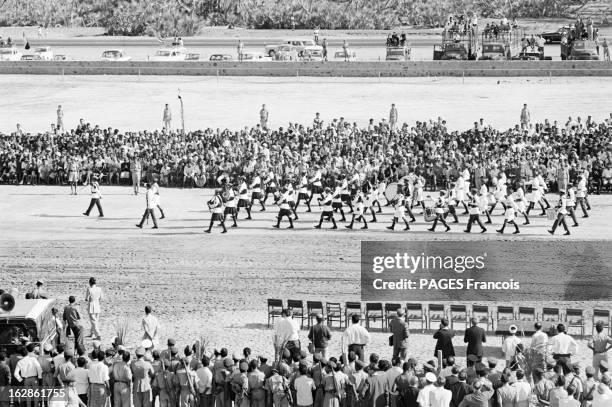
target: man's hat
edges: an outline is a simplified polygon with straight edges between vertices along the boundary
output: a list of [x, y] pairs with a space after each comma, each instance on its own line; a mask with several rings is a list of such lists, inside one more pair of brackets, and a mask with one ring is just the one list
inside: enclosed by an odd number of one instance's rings
[[224, 359], [223, 364], [225, 368], [229, 368], [233, 366], [234, 366], [234, 361], [233, 359], [228, 357]]
[[170, 337], [167, 341], [167, 345], [170, 347], [176, 345], [176, 343], [175, 339], [171, 338]]
[[595, 370], [593, 366], [587, 366], [585, 369], [585, 374], [591, 375], [595, 375]]
[[73, 357], [74, 355], [74, 351], [71, 349], [65, 349], [64, 352], [64, 356], [67, 357]]
[[399, 308], [397, 311], [397, 316], [400, 317], [404, 316], [405, 314], [405, 312], [403, 308]]
[[125, 346], [121, 345], [118, 345], [117, 347], [117, 351], [123, 351], [123, 353], [126, 349]]
[[153, 344], [151, 340], [149, 339], [145, 339], [141, 341], [141, 346], [146, 349], [154, 347], [153, 346]]
[[43, 349], [45, 352], [49, 352], [53, 350], [53, 346], [49, 343], [45, 343], [43, 347]]
[[136, 356], [144, 356], [146, 351], [144, 347], [140, 346], [135, 351]]
[[178, 348], [175, 346], [171, 346], [170, 349], [171, 355], [175, 355], [178, 354]]
[[427, 374], [426, 372], [425, 378], [427, 382], [432, 383], [436, 382], [436, 375], [434, 373], [430, 372], [428, 372]]
[[509, 330], [510, 333], [516, 333], [518, 329], [516, 325], [510, 325]]

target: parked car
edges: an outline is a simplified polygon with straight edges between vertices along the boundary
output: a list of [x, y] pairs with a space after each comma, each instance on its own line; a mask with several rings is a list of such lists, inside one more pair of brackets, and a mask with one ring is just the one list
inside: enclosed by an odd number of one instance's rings
[[22, 54], [18, 49], [13, 46], [9, 46], [11, 47], [4, 47], [0, 48], [0, 61], [17, 61], [21, 60]]
[[23, 54], [20, 60], [23, 61], [40, 61], [43, 59], [39, 56], [41, 55], [33, 54]]
[[185, 61], [199, 61], [200, 59], [200, 54], [196, 53], [188, 53], [187, 55], [186, 53]]
[[188, 54], [186, 49], [181, 46], [172, 46], [170, 47], [165, 47], [161, 49], [157, 50], [156, 54], [149, 59], [152, 61], [185, 61]]
[[278, 47], [282, 45], [291, 45], [296, 47], [299, 56], [303, 57], [306, 51], [310, 52], [311, 55], [321, 55], [321, 59], [323, 50], [321, 46], [316, 44], [313, 39], [305, 38], [290, 38], [284, 40], [277, 44], [269, 45], [265, 45], [265, 54], [273, 58], [277, 52]]
[[542, 33], [541, 35], [547, 43], [560, 43], [564, 32], [568, 32], [570, 28], [568, 26], [564, 26], [553, 32]]
[[209, 59], [211, 61], [232, 61], [233, 59], [234, 58], [230, 55], [228, 54], [212, 54]]
[[42, 60], [53, 60], [54, 56], [54, 54], [50, 46], [42, 46], [40, 47], [36, 47], [34, 50], [34, 54], [35, 54], [40, 56]]
[[260, 52], [247, 52], [242, 54], [242, 61], [265, 62], [274, 60], [271, 57], [267, 56]]
[[111, 50], [106, 50], [102, 53], [101, 58], [102, 61], [131, 61], [132, 57], [127, 55], [122, 49], [109, 49]]
[[348, 48], [345, 55], [345, 50], [341, 51], [336, 51], [333, 56], [332, 60], [335, 61], [356, 61], [357, 59], [356, 52], [352, 51]]
[[16, 350], [21, 343], [22, 338], [26, 338], [30, 342], [34, 343], [40, 346], [41, 342], [54, 343], [58, 334], [55, 321], [52, 312], [53, 307], [57, 305], [55, 299], [30, 299], [14, 298], [14, 307], [10, 312], [0, 311], [0, 348], [5, 348], [9, 353]]
[[299, 56], [299, 52], [295, 46], [289, 45], [282, 45], [277, 48], [273, 58], [279, 61], [298, 61], [300, 57]]

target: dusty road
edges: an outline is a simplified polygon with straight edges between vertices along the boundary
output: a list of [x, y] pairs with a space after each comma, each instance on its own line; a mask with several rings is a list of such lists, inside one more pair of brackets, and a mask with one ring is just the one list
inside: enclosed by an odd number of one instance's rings
[[[114, 334], [113, 324], [121, 317], [128, 317], [132, 325], [130, 339], [135, 344], [141, 335], [140, 322], [144, 305], [151, 304], [161, 321], [163, 336], [175, 336], [182, 346], [201, 335], [207, 338], [211, 346], [228, 346], [234, 351], [248, 345], [257, 353], [272, 355], [272, 332], [266, 329], [266, 298], [316, 300], [342, 302], [359, 299], [359, 244], [361, 240], [401, 240], [446, 239], [450, 240], [513, 239], [491, 233], [467, 235], [458, 231], [447, 235], [424, 232], [425, 225], [420, 216], [411, 233], [391, 232], [384, 229], [390, 217], [389, 208], [370, 231], [326, 230], [318, 231], [311, 229], [319, 213], [301, 215], [294, 231], [271, 229], [276, 210], [272, 205], [266, 213], [254, 212], [255, 221], [240, 221], [240, 227], [222, 235], [217, 227], [210, 236], [202, 233], [210, 215], [204, 207], [211, 190], [162, 189], [162, 204], [168, 218], [160, 222], [160, 230], [138, 229], [134, 226], [144, 209], [144, 196], [135, 196], [125, 187], [102, 187], [105, 218], [81, 216], [90, 200], [85, 187], [78, 196], [70, 196], [66, 187], [0, 186], [0, 210], [4, 215], [0, 220], [0, 286], [27, 289], [40, 277], [45, 279], [48, 290], [64, 303], [68, 295], [75, 294], [82, 302], [87, 278], [97, 276], [106, 294], [102, 319], [104, 340], [107, 344]], [[546, 233], [548, 221], [543, 218], [536, 219], [517, 239], [539, 240], [572, 241], [594, 239], [612, 239], [609, 217], [612, 213], [612, 201], [609, 196], [592, 196], [593, 213], [569, 238], [551, 237]], [[410, 352], [422, 360], [433, 354], [434, 343], [427, 334], [414, 334]], [[532, 304], [537, 307], [557, 305], [563, 307], [612, 307], [610, 303], [561, 303], [552, 298], [545, 304]], [[388, 356], [387, 333], [375, 333], [370, 350]], [[489, 339], [489, 353], [499, 356], [500, 337]], [[585, 341], [580, 341], [582, 365], [591, 359]], [[339, 332], [335, 331], [331, 350], [336, 354], [339, 350]], [[465, 355], [461, 336], [454, 338], [460, 356]], [[494, 223], [501, 221], [501, 214], [496, 212]], [[306, 330], [300, 334], [306, 346]], [[526, 257], [529, 253], [517, 253], [517, 257]]]

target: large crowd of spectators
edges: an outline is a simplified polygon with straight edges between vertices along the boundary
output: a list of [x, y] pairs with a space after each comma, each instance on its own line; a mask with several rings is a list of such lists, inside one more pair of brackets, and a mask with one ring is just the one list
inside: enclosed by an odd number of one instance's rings
[[598, 192], [601, 187], [609, 188], [611, 177], [612, 114], [603, 122], [575, 117], [563, 122], [546, 120], [542, 123], [530, 123], [503, 130], [495, 129], [481, 119], [466, 131], [450, 131], [443, 119], [419, 121], [412, 125], [392, 126], [386, 119], [376, 122], [372, 118], [365, 127], [348, 122], [342, 117], [324, 123], [318, 114], [311, 124], [290, 123], [287, 127], [267, 130], [258, 125], [240, 130], [207, 129], [183, 133], [179, 131], [121, 131], [81, 122], [76, 128], [65, 132], [27, 133], [20, 127], [13, 134], [0, 134], [0, 182], [6, 184], [67, 184], [69, 162], [75, 161], [79, 164], [80, 181], [85, 184], [95, 176], [104, 184], [131, 184], [130, 162], [136, 160], [141, 162], [143, 183], [156, 178], [161, 185], [170, 187], [217, 186], [218, 177], [225, 175], [235, 180], [238, 176], [273, 171], [280, 180], [295, 181], [302, 174], [309, 174], [316, 165], [323, 174], [324, 184], [332, 186], [337, 177], [358, 174], [376, 184], [382, 180], [391, 182], [411, 173], [424, 176], [427, 190], [445, 189], [465, 170], [469, 170], [471, 186], [479, 187], [482, 181], [492, 186], [502, 171], [511, 180], [529, 179], [536, 171], [547, 181], [550, 190], [555, 191], [559, 175], [568, 173], [571, 182], [580, 172], [589, 171], [591, 191]]

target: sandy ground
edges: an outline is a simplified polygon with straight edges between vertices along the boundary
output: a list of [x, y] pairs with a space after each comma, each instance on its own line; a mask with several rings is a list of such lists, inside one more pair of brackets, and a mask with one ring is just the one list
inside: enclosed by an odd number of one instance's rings
[[[135, 228], [144, 207], [144, 197], [133, 195], [128, 187], [102, 187], [105, 218], [81, 216], [90, 200], [85, 186], [78, 196], [70, 196], [66, 187], [36, 186], [0, 186], [0, 210], [4, 215], [0, 220], [0, 287], [16, 286], [25, 291], [39, 278], [44, 278], [49, 292], [63, 303], [71, 293], [82, 302], [87, 279], [96, 275], [106, 295], [102, 320], [104, 342], [108, 343], [114, 334], [114, 323], [124, 316], [131, 321], [130, 343], [135, 344], [141, 335], [140, 320], [144, 304], [152, 305], [162, 324], [162, 337], [173, 336], [183, 346], [201, 336], [206, 338], [210, 347], [228, 346], [233, 352], [249, 345], [254, 352], [272, 356], [272, 331], [266, 329], [266, 298], [275, 298], [342, 302], [360, 300], [359, 256], [360, 240], [427, 240], [431, 239], [460, 240], [504, 239], [551, 240], [564, 244], [577, 240], [612, 239], [609, 217], [612, 213], [612, 203], [609, 196], [592, 196], [593, 215], [572, 231], [572, 237], [550, 236], [546, 233], [547, 220], [538, 217], [519, 237], [499, 236], [493, 233], [465, 235], [458, 226], [448, 235], [425, 232], [425, 225], [420, 215], [412, 233], [391, 232], [384, 229], [391, 215], [388, 207], [370, 231], [326, 230], [317, 231], [311, 228], [318, 217], [318, 207], [313, 214], [301, 214], [294, 231], [271, 229], [277, 211], [273, 206], [265, 213], [254, 212], [254, 221], [240, 221], [240, 227], [224, 235], [216, 227], [210, 236], [202, 232], [210, 216], [203, 206], [211, 194], [210, 190], [162, 189], [162, 204], [167, 215], [157, 230]], [[409, 353], [423, 361], [433, 355], [434, 341], [415, 326]], [[390, 358], [386, 333], [375, 332], [369, 350]], [[551, 297], [550, 302], [520, 305], [572, 307], [611, 307], [611, 303], [561, 303]], [[490, 337], [486, 354], [500, 356], [501, 337]], [[590, 356], [584, 340], [579, 340], [581, 364], [590, 363]], [[334, 330], [331, 350], [335, 355], [340, 349], [339, 332]], [[461, 336], [454, 338], [459, 356], [466, 355]], [[493, 223], [500, 223], [501, 215], [497, 211]], [[301, 334], [304, 346], [307, 342], [305, 329]], [[517, 253], [518, 258], [530, 253]]]
[[180, 127], [180, 107], [176, 92], [180, 89], [185, 108], [185, 125], [187, 130], [209, 127], [237, 129], [258, 123], [260, 105], [265, 103], [270, 114], [269, 123], [272, 127], [286, 126], [290, 122], [311, 123], [317, 111], [325, 121], [341, 117], [365, 126], [370, 118], [388, 118], [390, 103], [396, 103], [400, 121], [409, 123], [443, 117], [451, 129], [467, 130], [480, 118], [498, 128], [509, 128], [518, 123], [522, 103], [528, 103], [533, 121], [542, 122], [547, 118], [565, 123], [569, 117], [592, 115], [594, 120], [601, 121], [612, 113], [609, 102], [612, 91], [612, 82], [604, 78], [397, 78], [388, 79], [360, 78], [297, 78], [142, 76], [56, 76], [0, 75], [0, 86], [4, 97], [0, 99], [0, 132], [12, 132], [18, 122], [28, 132], [46, 131], [56, 119], [56, 105], [63, 105], [65, 127], [75, 127], [81, 117], [93, 124], [125, 130], [161, 129], [164, 104], [169, 103], [174, 118], [173, 127]]

